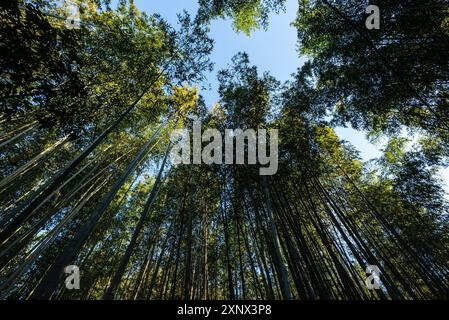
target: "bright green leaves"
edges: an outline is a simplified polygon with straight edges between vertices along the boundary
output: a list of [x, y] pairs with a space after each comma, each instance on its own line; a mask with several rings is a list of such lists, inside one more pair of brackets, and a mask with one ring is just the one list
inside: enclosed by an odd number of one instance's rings
[[243, 32], [248, 36], [254, 31], [260, 28], [260, 20], [262, 19], [263, 11], [261, 3], [248, 1], [237, 11], [232, 13], [233, 27], [236, 32]]
[[277, 13], [284, 8], [286, 0], [227, 0], [223, 1], [205, 0], [199, 0], [200, 7], [199, 12], [200, 20], [209, 21], [218, 17], [223, 18], [228, 18], [232, 19], [233, 27], [236, 32], [242, 32], [249, 36], [254, 31], [262, 27], [266, 28], [268, 24], [268, 14], [273, 11], [273, 12]]

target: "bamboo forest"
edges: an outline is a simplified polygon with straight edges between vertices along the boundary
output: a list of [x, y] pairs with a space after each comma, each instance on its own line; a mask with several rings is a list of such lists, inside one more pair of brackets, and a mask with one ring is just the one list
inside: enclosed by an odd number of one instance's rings
[[[11, 0], [1, 1], [0, 124], [0, 300], [436, 300], [449, 298], [449, 194], [443, 172], [449, 168], [449, 6], [447, 0], [194, 0], [176, 1], [196, 7], [195, 13], [161, 0], [178, 17], [175, 25], [161, 13], [146, 10], [157, 0]], [[279, 79], [253, 61], [250, 53], [240, 51], [218, 68], [215, 64], [213, 26], [218, 21], [229, 21], [229, 32], [251, 45], [255, 35], [270, 31], [273, 20], [294, 4], [294, 20], [285, 22], [294, 30], [295, 64], [288, 64], [290, 79]], [[352, 128], [353, 136], [378, 145], [382, 153], [374, 159], [364, 159], [357, 147], [338, 133], [339, 128]], [[233, 155], [234, 138], [226, 133], [245, 132], [239, 149]], [[212, 104], [205, 96], [209, 81], [217, 98]], [[173, 132], [188, 140], [181, 151]], [[258, 132], [258, 144], [253, 138], [250, 133]]]

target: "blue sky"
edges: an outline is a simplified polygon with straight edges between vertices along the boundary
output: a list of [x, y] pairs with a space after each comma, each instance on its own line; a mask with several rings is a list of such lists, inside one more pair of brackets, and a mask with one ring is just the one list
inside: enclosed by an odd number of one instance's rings
[[[208, 75], [206, 85], [210, 85], [210, 90], [202, 90], [201, 94], [205, 97], [208, 107], [212, 106], [219, 98], [217, 93], [218, 85], [216, 77], [218, 70], [226, 68], [235, 54], [239, 52], [244, 52], [248, 53], [251, 63], [257, 66], [260, 72], [269, 71], [271, 75], [281, 81], [288, 81], [296, 70], [305, 60], [299, 56], [298, 50], [296, 29], [290, 25], [295, 18], [298, 5], [298, 0], [288, 0], [285, 13], [271, 14], [269, 18], [269, 25], [267, 30], [262, 29], [254, 32], [249, 37], [242, 33], [236, 33], [232, 28], [232, 24], [230, 20], [217, 19], [212, 22], [210, 35], [214, 42], [214, 49], [210, 59], [215, 63], [214, 71]], [[151, 13], [158, 13], [174, 27], [177, 25], [177, 14], [185, 9], [194, 17], [198, 8], [197, 0], [134, 0], [139, 10]], [[356, 147], [365, 161], [381, 156], [382, 145], [374, 145], [367, 140], [365, 134], [349, 128], [337, 128], [336, 131], [340, 138], [348, 141]], [[447, 186], [446, 191], [449, 192], [449, 168], [442, 173]]]
[[[235, 54], [239, 52], [245, 52], [249, 54], [251, 63], [257, 66], [260, 73], [267, 71], [277, 79], [283, 81], [291, 80], [291, 74], [306, 60], [298, 55], [296, 29], [290, 25], [295, 18], [298, 4], [296, 0], [288, 0], [285, 13], [271, 14], [269, 20], [269, 26], [267, 30], [261, 29], [252, 33], [250, 37], [242, 33], [236, 33], [232, 28], [232, 24], [230, 20], [217, 19], [212, 22], [210, 35], [214, 41], [214, 49], [210, 59], [215, 63], [214, 71], [208, 75], [208, 83], [212, 89], [202, 91], [201, 93], [205, 98], [209, 107], [219, 100], [217, 92], [218, 86], [216, 75], [218, 70], [226, 68]], [[194, 15], [198, 8], [197, 0], [134, 0], [140, 10], [152, 13], [158, 13], [174, 27], [177, 22], [177, 14], [184, 9]], [[350, 141], [354, 144], [361, 153], [364, 159], [370, 159], [380, 155], [378, 148], [367, 142], [363, 134], [347, 128], [338, 128], [337, 131], [341, 138]]]

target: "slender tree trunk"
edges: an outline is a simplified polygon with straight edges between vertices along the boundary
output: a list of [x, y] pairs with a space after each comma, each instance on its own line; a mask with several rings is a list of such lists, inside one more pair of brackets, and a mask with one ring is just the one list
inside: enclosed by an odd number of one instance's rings
[[284, 262], [283, 263], [280, 248], [280, 244], [278, 235], [277, 230], [273, 216], [271, 201], [267, 182], [265, 177], [263, 177], [262, 180], [263, 187], [265, 191], [266, 200], [267, 208], [267, 214], [268, 222], [270, 227], [270, 231], [272, 239], [271, 242], [273, 258], [278, 275], [278, 279], [282, 294], [283, 298], [287, 300], [293, 299], [289, 284], [287, 272]]
[[91, 233], [99, 219], [106, 210], [119, 190], [126, 181], [129, 176], [135, 169], [145, 155], [146, 151], [150, 144], [156, 137], [162, 127], [160, 127], [152, 136], [142, 149], [135, 159], [117, 181], [106, 196], [104, 200], [100, 203], [89, 219], [79, 231], [65, 249], [63, 253], [59, 256], [45, 277], [45, 278], [33, 293], [32, 298], [35, 299], [47, 299], [59, 285], [59, 277], [63, 268], [73, 260]]
[[160, 185], [164, 168], [171, 148], [171, 143], [169, 143], [166, 152], [159, 170], [159, 172], [150, 194], [148, 198], [138, 223], [135, 229], [130, 242], [121, 260], [118, 268], [106, 292], [105, 291], [104, 299], [109, 300], [114, 299], [115, 293], [117, 289], [124, 272], [137, 241], [137, 237], [138, 237], [147, 217], [150, 212], [153, 203], [159, 190]]
[[7, 140], [0, 143], [0, 149], [17, 140], [24, 136], [30, 132], [37, 130], [41, 127], [37, 122], [33, 122], [32, 124], [26, 126], [26, 129], [16, 134], [12, 137]]

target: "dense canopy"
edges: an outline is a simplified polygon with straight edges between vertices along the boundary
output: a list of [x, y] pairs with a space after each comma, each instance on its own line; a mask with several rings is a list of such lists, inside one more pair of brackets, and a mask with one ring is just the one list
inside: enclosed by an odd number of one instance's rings
[[[200, 0], [197, 16], [182, 12], [176, 30], [159, 15], [140, 12], [132, 0], [109, 1], [79, 0], [80, 27], [67, 26], [67, 12], [54, 0], [11, 0], [1, 4], [0, 119], [0, 299], [339, 299], [432, 299], [449, 297], [449, 206], [438, 171], [449, 164], [449, 8], [444, 0], [370, 1], [382, 9], [381, 29], [366, 30], [366, 2], [354, 0], [298, 0], [299, 8], [294, 25], [298, 32], [298, 55], [308, 59], [286, 84], [258, 70], [246, 53], [236, 53], [226, 69], [218, 71], [219, 103], [207, 107], [200, 91], [206, 75], [213, 68], [210, 23], [216, 18], [232, 19], [235, 31], [250, 34], [258, 28], [269, 28], [269, 16], [285, 9], [285, 0]], [[216, 129], [224, 136], [228, 129], [279, 130], [278, 169], [275, 175], [259, 175], [263, 162], [236, 164], [173, 164], [170, 157], [174, 142], [170, 133], [182, 128], [193, 134], [199, 120], [203, 130]], [[363, 161], [355, 148], [338, 137], [334, 128], [341, 125], [363, 130], [374, 139], [386, 139], [383, 155], [375, 161]], [[80, 287], [73, 291], [65, 284], [66, 267], [76, 265], [81, 273]], [[366, 285], [368, 266], [378, 266], [382, 288], [375, 290]], [[249, 137], [243, 148], [251, 149]]]

